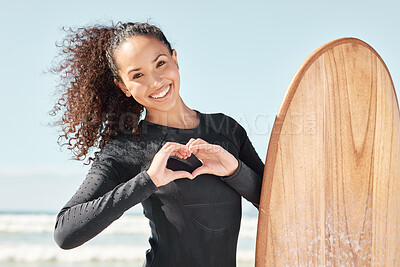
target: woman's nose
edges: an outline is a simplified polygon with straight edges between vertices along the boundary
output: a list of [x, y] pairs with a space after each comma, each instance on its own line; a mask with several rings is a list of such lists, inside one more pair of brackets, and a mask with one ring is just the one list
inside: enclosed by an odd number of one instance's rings
[[150, 76], [150, 80], [149, 82], [150, 86], [155, 87], [159, 87], [161, 83], [162, 80], [159, 74], [155, 71], [153, 71]]

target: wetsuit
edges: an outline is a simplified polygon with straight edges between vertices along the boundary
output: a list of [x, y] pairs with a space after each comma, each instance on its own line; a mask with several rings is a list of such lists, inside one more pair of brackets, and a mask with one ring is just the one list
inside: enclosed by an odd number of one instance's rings
[[[133, 141], [130, 134], [122, 134], [110, 140], [100, 151], [81, 186], [58, 214], [54, 234], [56, 244], [65, 249], [74, 248], [93, 238], [130, 208], [139, 203], [143, 205], [144, 214], [149, 220], [151, 231], [149, 242], [151, 247], [146, 253], [146, 260], [143, 266], [162, 267], [227, 267], [236, 266], [236, 250], [241, 218], [241, 195], [258, 208], [261, 189], [262, 175], [264, 166], [252, 145], [244, 129], [232, 118], [223, 114], [206, 114], [196, 111], [200, 119], [200, 124], [195, 129], [181, 129], [155, 124], [141, 120], [142, 132], [140, 141]], [[158, 188], [154, 184], [146, 172], [154, 156], [166, 142], [176, 142], [186, 144], [190, 138], [200, 138], [210, 143], [220, 145], [238, 159], [239, 166], [233, 175], [222, 177], [203, 173], [194, 179], [178, 179]], [[174, 170], [185, 170], [191, 172], [202, 163], [193, 155], [187, 159], [169, 158], [167, 167]]]

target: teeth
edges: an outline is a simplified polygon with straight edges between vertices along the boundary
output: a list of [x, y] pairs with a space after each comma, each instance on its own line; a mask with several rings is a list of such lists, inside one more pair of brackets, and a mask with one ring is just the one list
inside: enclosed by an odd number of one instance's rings
[[152, 95], [149, 97], [155, 98], [159, 98], [163, 97], [167, 94], [170, 89], [170, 86], [168, 86], [165, 90], [156, 95]]

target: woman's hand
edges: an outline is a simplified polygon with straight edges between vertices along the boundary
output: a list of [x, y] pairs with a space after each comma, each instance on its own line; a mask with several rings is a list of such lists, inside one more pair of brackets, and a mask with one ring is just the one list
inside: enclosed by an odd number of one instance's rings
[[147, 172], [154, 184], [158, 187], [165, 185], [174, 180], [182, 178], [186, 178], [193, 179], [194, 177], [192, 174], [186, 171], [173, 171], [166, 168], [167, 163], [169, 156], [174, 156], [185, 159], [190, 156], [191, 153], [186, 145], [181, 144], [173, 142], [167, 142], [155, 155], [149, 168]]
[[195, 177], [201, 174], [207, 173], [208, 174], [213, 174], [219, 176], [230, 176], [235, 172], [238, 167], [238, 160], [231, 154], [222, 147], [218, 145], [211, 144], [199, 138], [194, 140], [192, 137], [186, 145], [191, 153], [192, 153], [200, 160], [201, 160], [203, 165], [198, 168], [192, 172], [192, 176]]

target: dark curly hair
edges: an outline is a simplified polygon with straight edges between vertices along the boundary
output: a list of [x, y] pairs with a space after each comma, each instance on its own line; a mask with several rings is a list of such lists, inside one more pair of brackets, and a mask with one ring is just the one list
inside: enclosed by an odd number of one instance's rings
[[[153, 37], [164, 43], [172, 54], [172, 47], [161, 30], [156, 26], [145, 23], [119, 23], [115, 25], [105, 26], [98, 25], [74, 29], [70, 28], [62, 28], [67, 34], [63, 41], [56, 45], [60, 48], [59, 55], [59, 62], [52, 68], [52, 72], [58, 75], [61, 80], [59, 86], [61, 95], [49, 114], [55, 117], [59, 112], [63, 113], [60, 120], [56, 121], [55, 125], [61, 126], [61, 133], [57, 140], [58, 145], [66, 145], [74, 154], [73, 159], [80, 160], [85, 159], [91, 148], [97, 147], [101, 149], [110, 139], [122, 133], [128, 134], [133, 133], [132, 138], [139, 140], [141, 131], [139, 121], [144, 107], [133, 98], [127, 96], [114, 84], [114, 79], [121, 81], [114, 58], [114, 53], [119, 46], [132, 36], [144, 35]], [[98, 152], [94, 152], [95, 158], [88, 157], [88, 164], [97, 157]], [[62, 137], [69, 142], [61, 144]]]

